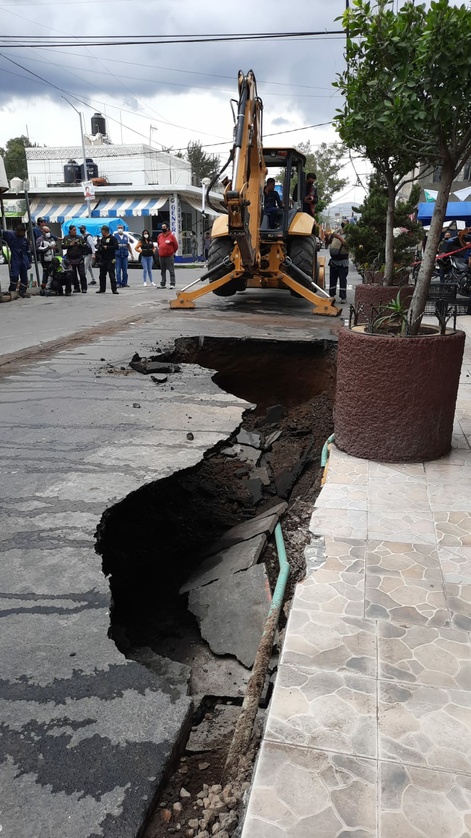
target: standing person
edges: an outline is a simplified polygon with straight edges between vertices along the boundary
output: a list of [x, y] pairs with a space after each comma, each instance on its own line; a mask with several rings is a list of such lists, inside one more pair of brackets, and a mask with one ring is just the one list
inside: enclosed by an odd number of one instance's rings
[[38, 217], [35, 223], [32, 228], [33, 230], [34, 242], [35, 246], [37, 241], [43, 234], [43, 228], [46, 224], [45, 219], [41, 217]]
[[330, 270], [330, 283], [329, 292], [331, 297], [336, 297], [337, 281], [339, 284], [339, 292], [340, 300], [346, 302], [347, 282], [347, 278], [349, 267], [349, 249], [346, 241], [344, 237], [345, 223], [341, 222], [340, 230], [336, 230], [332, 233], [329, 250], [330, 254], [329, 266]]
[[62, 246], [66, 254], [68, 262], [72, 268], [74, 279], [73, 278], [74, 292], [78, 293], [82, 290], [82, 293], [87, 293], [87, 281], [85, 271], [84, 257], [89, 252], [89, 248], [83, 237], [77, 234], [76, 225], [71, 225], [67, 236], [63, 239]]
[[166, 288], [166, 274], [168, 269], [170, 276], [170, 287], [175, 287], [175, 279], [174, 256], [178, 249], [178, 243], [174, 235], [170, 231], [167, 224], [163, 222], [160, 234], [157, 240], [158, 251], [161, 269], [161, 281], [160, 288]]
[[54, 258], [57, 254], [57, 244], [48, 227], [45, 224], [42, 228], [42, 235], [36, 239], [36, 248], [39, 259], [43, 267], [43, 274], [40, 293], [42, 296], [46, 291], [50, 290], [52, 278], [52, 265]]
[[318, 197], [318, 189], [316, 184], [317, 176], [315, 173], [308, 173], [306, 177], [306, 184], [305, 193], [302, 210], [312, 216], [315, 216], [315, 214], [319, 198]]
[[147, 278], [152, 286], [157, 287], [153, 280], [152, 269], [154, 255], [155, 245], [151, 239], [149, 231], [145, 229], [142, 232], [140, 240], [136, 247], [137, 252], [141, 253], [141, 261], [143, 272], [143, 286], [147, 286]]
[[26, 229], [24, 224], [18, 224], [14, 232], [0, 229], [0, 238], [4, 239], [10, 249], [11, 257], [9, 268], [10, 272], [10, 280], [9, 291], [12, 292], [17, 290], [18, 279], [20, 280], [19, 295], [22, 298], [30, 298], [27, 292], [28, 282], [28, 271], [31, 267], [32, 263], [32, 254], [30, 244], [26, 236]]
[[90, 249], [90, 252], [87, 252], [84, 257], [84, 261], [85, 275], [89, 274], [91, 278], [89, 285], [97, 285], [96, 281], [94, 277], [92, 266], [95, 258], [96, 248], [92, 235], [88, 233], [85, 225], [81, 225], [79, 229], [82, 236]]
[[191, 231], [190, 236], [190, 248], [192, 259], [197, 262], [198, 256], [198, 243], [195, 231]]
[[102, 236], [98, 243], [97, 250], [100, 265], [99, 272], [100, 289], [95, 293], [106, 293], [106, 276], [109, 275], [111, 288], [113, 294], [118, 294], [116, 286], [115, 263], [115, 257], [118, 246], [118, 242], [114, 235], [110, 235], [110, 228], [105, 224], [101, 229]]
[[116, 283], [118, 287], [130, 287], [128, 284], [128, 258], [130, 254], [132, 257], [132, 250], [130, 244], [129, 236], [125, 233], [123, 225], [119, 224], [117, 228], [117, 231], [114, 237], [118, 243], [118, 248], [116, 252], [116, 263], [115, 267], [116, 271]]
[[211, 245], [211, 236], [210, 231], [207, 231], [204, 240], [204, 258], [206, 263], [208, 261], [210, 245]]

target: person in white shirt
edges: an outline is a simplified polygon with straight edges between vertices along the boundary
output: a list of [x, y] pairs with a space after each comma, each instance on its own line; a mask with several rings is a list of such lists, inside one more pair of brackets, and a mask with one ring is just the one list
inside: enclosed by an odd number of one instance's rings
[[91, 278], [90, 285], [97, 284], [94, 275], [92, 267], [95, 259], [96, 247], [92, 236], [88, 233], [85, 225], [81, 225], [79, 229], [82, 236], [91, 250], [91, 253], [87, 253], [84, 257], [85, 275], [89, 274]]

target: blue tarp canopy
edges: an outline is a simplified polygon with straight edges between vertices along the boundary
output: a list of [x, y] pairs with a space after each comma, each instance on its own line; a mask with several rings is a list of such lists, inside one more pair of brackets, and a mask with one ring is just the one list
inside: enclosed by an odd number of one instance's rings
[[[463, 202], [448, 202], [444, 222], [461, 220], [465, 222], [466, 226], [471, 226], [471, 202]], [[418, 203], [418, 220], [424, 225], [430, 225], [435, 206], [435, 201]]]
[[105, 225], [109, 227], [111, 232], [113, 232], [117, 230], [118, 225], [122, 225], [125, 230], [130, 229], [127, 223], [119, 218], [99, 218], [77, 217], [75, 218], [71, 218], [64, 222], [62, 226], [62, 234], [66, 235], [69, 231], [70, 226], [77, 226], [77, 233], [82, 225], [86, 226], [88, 233], [93, 236], [97, 236], [101, 235], [101, 228]]

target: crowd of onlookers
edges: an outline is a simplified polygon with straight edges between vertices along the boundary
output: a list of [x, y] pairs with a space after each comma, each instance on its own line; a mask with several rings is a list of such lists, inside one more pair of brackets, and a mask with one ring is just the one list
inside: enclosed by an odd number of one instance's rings
[[[40, 294], [45, 296], [78, 293], [87, 294], [89, 285], [97, 285], [93, 268], [98, 268], [98, 289], [95, 293], [105, 293], [108, 278], [112, 294], [119, 294], [118, 288], [129, 288], [128, 275], [128, 264], [132, 251], [129, 238], [122, 224], [118, 224], [116, 231], [112, 232], [106, 223], [101, 228], [101, 235], [96, 239], [88, 232], [86, 224], [80, 225], [78, 231], [76, 226], [69, 226], [67, 234], [61, 238], [53, 234], [43, 218], [38, 218], [32, 229], [32, 243], [27, 237], [25, 224], [19, 223], [13, 231], [0, 229], [0, 238], [7, 244], [10, 281], [9, 292], [18, 292], [20, 297], [27, 298], [29, 281], [28, 274], [32, 267], [33, 261], [37, 262], [40, 273]], [[170, 287], [175, 287], [174, 256], [178, 249], [177, 240], [164, 221], [155, 242], [148, 230], [143, 230], [136, 248], [142, 268], [143, 286], [157, 286], [153, 279], [153, 268], [158, 266], [161, 274], [160, 288], [166, 287], [167, 271], [169, 275]]]

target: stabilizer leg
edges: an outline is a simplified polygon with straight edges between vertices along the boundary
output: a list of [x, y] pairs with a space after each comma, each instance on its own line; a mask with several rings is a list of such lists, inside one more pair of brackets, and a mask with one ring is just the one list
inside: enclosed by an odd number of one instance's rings
[[312, 311], [313, 314], [328, 316], [338, 316], [342, 313], [342, 309], [334, 305], [334, 299], [323, 293], [322, 296], [310, 290], [288, 275], [281, 271], [281, 278], [284, 284], [301, 296], [315, 305]]

